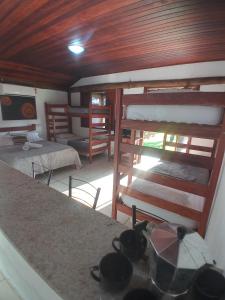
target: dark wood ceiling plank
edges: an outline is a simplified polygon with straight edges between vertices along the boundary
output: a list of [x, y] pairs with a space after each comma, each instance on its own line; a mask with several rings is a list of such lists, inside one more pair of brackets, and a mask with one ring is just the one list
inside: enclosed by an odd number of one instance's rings
[[[9, 34], [9, 31], [13, 29], [14, 35], [16, 27], [18, 31], [21, 30], [21, 24], [31, 15], [41, 9], [41, 8], [44, 4], [48, 3], [48, 0], [41, 0], [33, 2], [33, 1], [28, 0], [24, 0], [22, 1], [17, 2], [15, 1], [11, 1], [12, 7], [12, 9], [9, 14], [2, 18], [1, 22], [0, 33], [0, 35], [3, 42], [4, 40], [4, 35], [8, 37], [9, 38], [11, 37], [7, 35]], [[16, 24], [15, 22], [16, 19]]]
[[5, 55], [5, 59], [9, 58], [22, 50], [27, 47], [30, 47], [34, 45], [39, 43], [40, 41], [47, 40], [49, 36], [55, 36], [67, 30], [72, 26], [79, 28], [83, 24], [88, 20], [88, 23], [95, 19], [108, 12], [109, 11], [113, 12], [116, 9], [133, 3], [138, 0], [129, 0], [117, 1], [105, 0], [96, 5], [93, 5], [93, 1], [90, 1], [90, 6], [87, 13], [85, 10], [73, 15], [71, 18], [62, 21], [62, 24], [59, 23], [54, 26], [49, 27], [43, 32], [38, 33], [34, 36], [32, 35], [28, 40], [23, 43], [21, 43], [15, 47], [10, 48]]
[[[164, 38], [168, 39], [171, 43], [170, 39], [174, 40], [174, 36], [172, 34], [176, 34], [177, 31], [177, 38], [181, 35], [186, 32], [188, 36], [183, 35], [181, 39], [190, 38], [189, 36], [193, 34], [196, 31], [191, 31], [188, 26], [185, 27], [181, 29], [179, 29], [178, 25], [174, 26], [176, 30], [172, 30], [168, 25], [168, 30], [165, 30], [165, 29], [160, 23], [159, 26], [154, 26], [154, 32], [148, 34], [146, 30], [142, 35], [138, 33], [138, 39], [137, 37], [135, 42], [133, 41], [136, 38], [131, 36], [129, 43], [130, 41], [131, 45], [133, 43], [139, 43], [140, 39], [142, 38], [146, 40], [151, 40], [152, 43], [157, 42], [157, 38], [161, 44], [162, 43]], [[195, 23], [191, 25], [192, 28], [196, 28], [195, 30], [200, 32], [201, 35], [201, 27], [205, 32], [206, 30], [210, 31], [214, 30], [214, 25], [213, 27], [210, 21], [207, 25], [203, 23], [195, 27]], [[68, 52], [66, 48], [64, 46], [62, 51], [57, 51], [55, 55], [53, 50], [52, 55], [51, 57], [53, 61], [62, 55], [66, 55], [66, 51]], [[98, 54], [101, 54], [102, 49], [98, 47], [96, 47], [96, 51], [91, 50], [90, 48], [90, 54], [92, 57], [92, 61], [96, 60], [94, 56], [95, 52], [96, 52], [99, 57], [102, 57]], [[51, 60], [48, 59], [48, 56], [45, 60], [43, 55], [40, 56], [43, 57], [42, 63], [46, 63], [45, 62], [46, 59], [49, 67], [51, 67]], [[86, 62], [87, 64], [88, 58], [87, 60], [88, 55], [84, 55], [82, 59], [80, 59], [78, 63], [82, 65], [82, 60]], [[69, 56], [67, 60], [64, 60], [64, 64], [69, 63], [67, 64], [71, 64], [71, 57]], [[161, 30], [160, 41], [158, 38], [158, 33], [160, 33], [160, 31], [157, 32], [157, 28]], [[103, 37], [102, 36], [94, 40], [99, 40], [104, 41]], [[221, 29], [225, 28], [224, 23], [219, 25]], [[26, 53], [24, 53], [24, 57], [28, 57], [28, 63], [29, 61], [29, 55]], [[113, 47], [113, 51], [115, 51], [115, 44], [112, 43]], [[107, 52], [107, 43], [105, 42], [104, 44]], [[119, 39], [117, 43], [117, 44], [121, 43], [121, 39]], [[223, 15], [222, 14], [220, 18], [224, 20]], [[189, 18], [189, 24], [192, 20], [192, 18]], [[196, 40], [197, 40], [197, 36], [193, 35]], [[119, 51], [122, 46], [121, 45], [118, 49], [118, 51]], [[170, 35], [168, 31], [169, 30], [171, 31]], [[126, 39], [124, 39], [124, 44], [126, 41]], [[76, 63], [75, 62], [74, 67], [76, 67]], [[155, 40], [152, 38], [155, 37]], [[36, 53], [35, 51], [36, 55], [39, 55]], [[217, 25], [219, 26], [218, 22]], [[135, 30], [134, 33], [135, 35]]]
[[[79, 77], [97, 75], [116, 72], [186, 63], [205, 61], [225, 60], [225, 0], [167, 0], [163, 1], [155, 0], [113, 0], [59, 0], [55, 1], [49, 0], [12, 0], [1, 0], [0, 5], [0, 19], [1, 23], [0, 32], [1, 41], [0, 46], [0, 53], [1, 59], [6, 61], [7, 67], [0, 65], [0, 74], [4, 81], [4, 77], [22, 80], [34, 78], [37, 82], [52, 83], [56, 85], [69, 86], [73, 80]], [[66, 46], [75, 39], [80, 39], [87, 50], [81, 56], [76, 56], [69, 52]], [[9, 67], [9, 61], [19, 66], [13, 74], [13, 67]]]
[[25, 65], [18, 64], [13, 62], [1, 61], [0, 59], [0, 81], [2, 82], [21, 83], [26, 83], [29, 85], [36, 87], [44, 87], [48, 88], [67, 89], [68, 83], [73, 81], [72, 77], [65, 74], [57, 73], [50, 71]]
[[[120, 18], [117, 18], [117, 23], [120, 22], [120, 28], [121, 26], [120, 35], [126, 28], [126, 27], [130, 28], [131, 26], [136, 24], [136, 21], [142, 22], [141, 26], [143, 27], [144, 25], [144, 20], [141, 20], [141, 17], [139, 13], [135, 11], [133, 14], [134, 19], [130, 18], [133, 16], [129, 15], [129, 10], [128, 8], [125, 15], [123, 15], [119, 14]], [[104, 35], [105, 36], [106, 36], [111, 32], [115, 32], [115, 28], [111, 27], [109, 29], [109, 25], [106, 26], [105, 24], [109, 24], [109, 20], [110, 14], [107, 14], [103, 20], [102, 18], [102, 23], [100, 24], [96, 24], [92, 22], [92, 26], [98, 25], [102, 28], [103, 27], [102, 33], [103, 31]], [[55, 42], [64, 47], [68, 44], [68, 39], [66, 40], [62, 40], [62, 36], [61, 39], [57, 38], [54, 40], [52, 36], [50, 41], [49, 44], [45, 42], [47, 49], [54, 48], [58, 45], [53, 43]], [[145, 17], [148, 16], [148, 19], [152, 20], [154, 15], [151, 8], [149, 4], [150, 8], [147, 10], [145, 5], [143, 11]], [[95, 32], [95, 35], [97, 35], [97, 38], [95, 40], [99, 41], [101, 43], [102, 39], [103, 38], [98, 35], [98, 32]], [[152, 25], [155, 26], [160, 21], [158, 18], [157, 20], [153, 20], [153, 21]], [[180, 14], [183, 19], [184, 17], [184, 11], [180, 11]], [[82, 27], [80, 31], [79, 29], [79, 35], [82, 35]], [[166, 20], [166, 24], [168, 21], [170, 15], [171, 18], [170, 14]], [[111, 24], [111, 26], [115, 26], [117, 24]], [[35, 51], [35, 48], [37, 45], [32, 49], [31, 47], [31, 49]], [[176, 10], [176, 17], [177, 19], [177, 14], [178, 12]], [[128, 31], [132, 32], [132, 28]], [[148, 24], [149, 27], [152, 24]], [[91, 39], [92, 42], [95, 39]], [[87, 27], [85, 32], [88, 30]], [[90, 25], [89, 23], [89, 27], [90, 29]], [[148, 30], [149, 32], [149, 28], [148, 26]], [[112, 20], [115, 20], [115, 16], [114, 19]], [[118, 33], [117, 36], [118, 38]]]

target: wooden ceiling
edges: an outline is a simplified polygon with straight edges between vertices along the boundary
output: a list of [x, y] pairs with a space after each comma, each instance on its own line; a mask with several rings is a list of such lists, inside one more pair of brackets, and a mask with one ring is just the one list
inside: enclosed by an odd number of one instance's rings
[[[159, 1], [149, 0], [42, 0], [0, 0], [0, 81], [61, 89], [65, 89], [78, 79], [83, 77], [132, 70], [146, 68], [205, 61], [225, 60], [225, 0], [163, 0]], [[67, 49], [68, 44], [78, 40], [85, 46], [85, 52], [80, 55], [76, 56]]]

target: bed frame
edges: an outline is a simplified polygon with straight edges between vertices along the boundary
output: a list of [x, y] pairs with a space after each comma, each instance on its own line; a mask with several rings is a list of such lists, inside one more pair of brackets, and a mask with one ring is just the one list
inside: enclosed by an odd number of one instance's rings
[[31, 131], [36, 130], [36, 124], [32, 124], [30, 125], [21, 126], [15, 127], [2, 127], [0, 128], [0, 132], [10, 132], [19, 131], [17, 132], [22, 131]]
[[[56, 140], [57, 134], [62, 133], [72, 133], [72, 117], [87, 118], [89, 121], [89, 137], [89, 144], [87, 152], [82, 152], [78, 150], [79, 154], [87, 156], [92, 163], [92, 157], [98, 154], [103, 153], [107, 150], [109, 159], [111, 156], [111, 139], [112, 141], [111, 131], [112, 119], [111, 106], [102, 106], [89, 104], [88, 111], [87, 113], [77, 113], [71, 110], [69, 105], [63, 104], [51, 104], [45, 103], [46, 124], [47, 132], [47, 136], [48, 140]], [[98, 123], [93, 120], [97, 118], [105, 119]], [[98, 148], [94, 148], [95, 145], [107, 144], [103, 146]], [[70, 107], [73, 108], [82, 108], [77, 106]], [[101, 140], [97, 138], [101, 138]]]
[[[116, 118], [115, 131], [114, 168], [113, 200], [112, 207], [112, 218], [117, 219], [117, 210], [132, 216], [132, 209], [123, 203], [120, 197], [124, 194], [163, 209], [193, 220], [197, 222], [198, 226], [197, 230], [203, 237], [205, 234], [208, 220], [214, 197], [223, 159], [225, 146], [225, 114], [223, 114], [222, 122], [217, 125], [205, 125], [181, 123], [146, 121], [132, 120], [126, 119], [124, 112], [128, 105], [194, 105], [215, 106], [225, 108], [225, 93], [220, 92], [210, 93], [201, 92], [169, 93], [158, 93], [138, 95], [122, 95], [122, 90], [117, 88], [116, 95], [116, 103], [115, 114]], [[203, 184], [175, 178], [157, 173], [141, 171], [133, 168], [133, 156], [142, 154], [154, 156], [169, 161], [180, 162], [209, 169], [210, 174], [210, 178], [207, 184]], [[128, 174], [128, 185], [133, 176], [150, 181], [165, 186], [204, 197], [205, 201], [204, 207], [202, 212], [152, 196], [147, 195], [127, 186], [120, 185], [120, 179]], [[143, 131], [162, 132], [166, 135], [171, 134], [184, 136], [188, 136], [188, 141], [186, 153], [164, 150], [168, 143], [165, 137], [163, 149], [158, 149], [136, 144], [131, 140], [130, 144], [123, 143], [121, 133], [122, 129], [131, 129], [133, 138], [133, 141], [137, 130]], [[195, 146], [191, 144], [191, 139], [195, 137], [214, 140], [213, 147]], [[136, 215], [141, 220], [146, 219], [158, 223], [162, 221], [159, 216], [150, 215], [143, 212]], [[209, 157], [199, 154], [189, 154], [190, 150], [204, 151], [212, 153]], [[169, 146], [182, 147], [183, 145], [170, 142]], [[127, 161], [122, 158], [129, 153], [131, 159]]]

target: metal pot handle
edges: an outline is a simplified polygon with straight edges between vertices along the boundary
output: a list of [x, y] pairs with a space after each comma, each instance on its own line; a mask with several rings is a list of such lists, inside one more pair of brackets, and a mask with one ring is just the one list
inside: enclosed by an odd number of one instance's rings
[[94, 273], [97, 271], [99, 272], [99, 266], [93, 266], [90, 271], [90, 273], [93, 278], [94, 279], [99, 282], [101, 281], [100, 278], [100, 276], [98, 276]]
[[119, 244], [119, 241], [120, 243], [119, 238], [115, 237], [112, 242], [112, 245], [114, 249], [118, 252], [120, 252], [120, 247], [119, 249], [116, 245], [117, 241]]

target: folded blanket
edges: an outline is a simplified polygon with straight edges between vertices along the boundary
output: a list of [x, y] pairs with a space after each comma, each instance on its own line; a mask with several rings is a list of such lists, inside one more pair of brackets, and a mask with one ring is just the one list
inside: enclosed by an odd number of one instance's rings
[[32, 148], [39, 148], [44, 147], [42, 146], [44, 145], [35, 143], [27, 142], [23, 145], [23, 150], [26, 151], [30, 150]]

